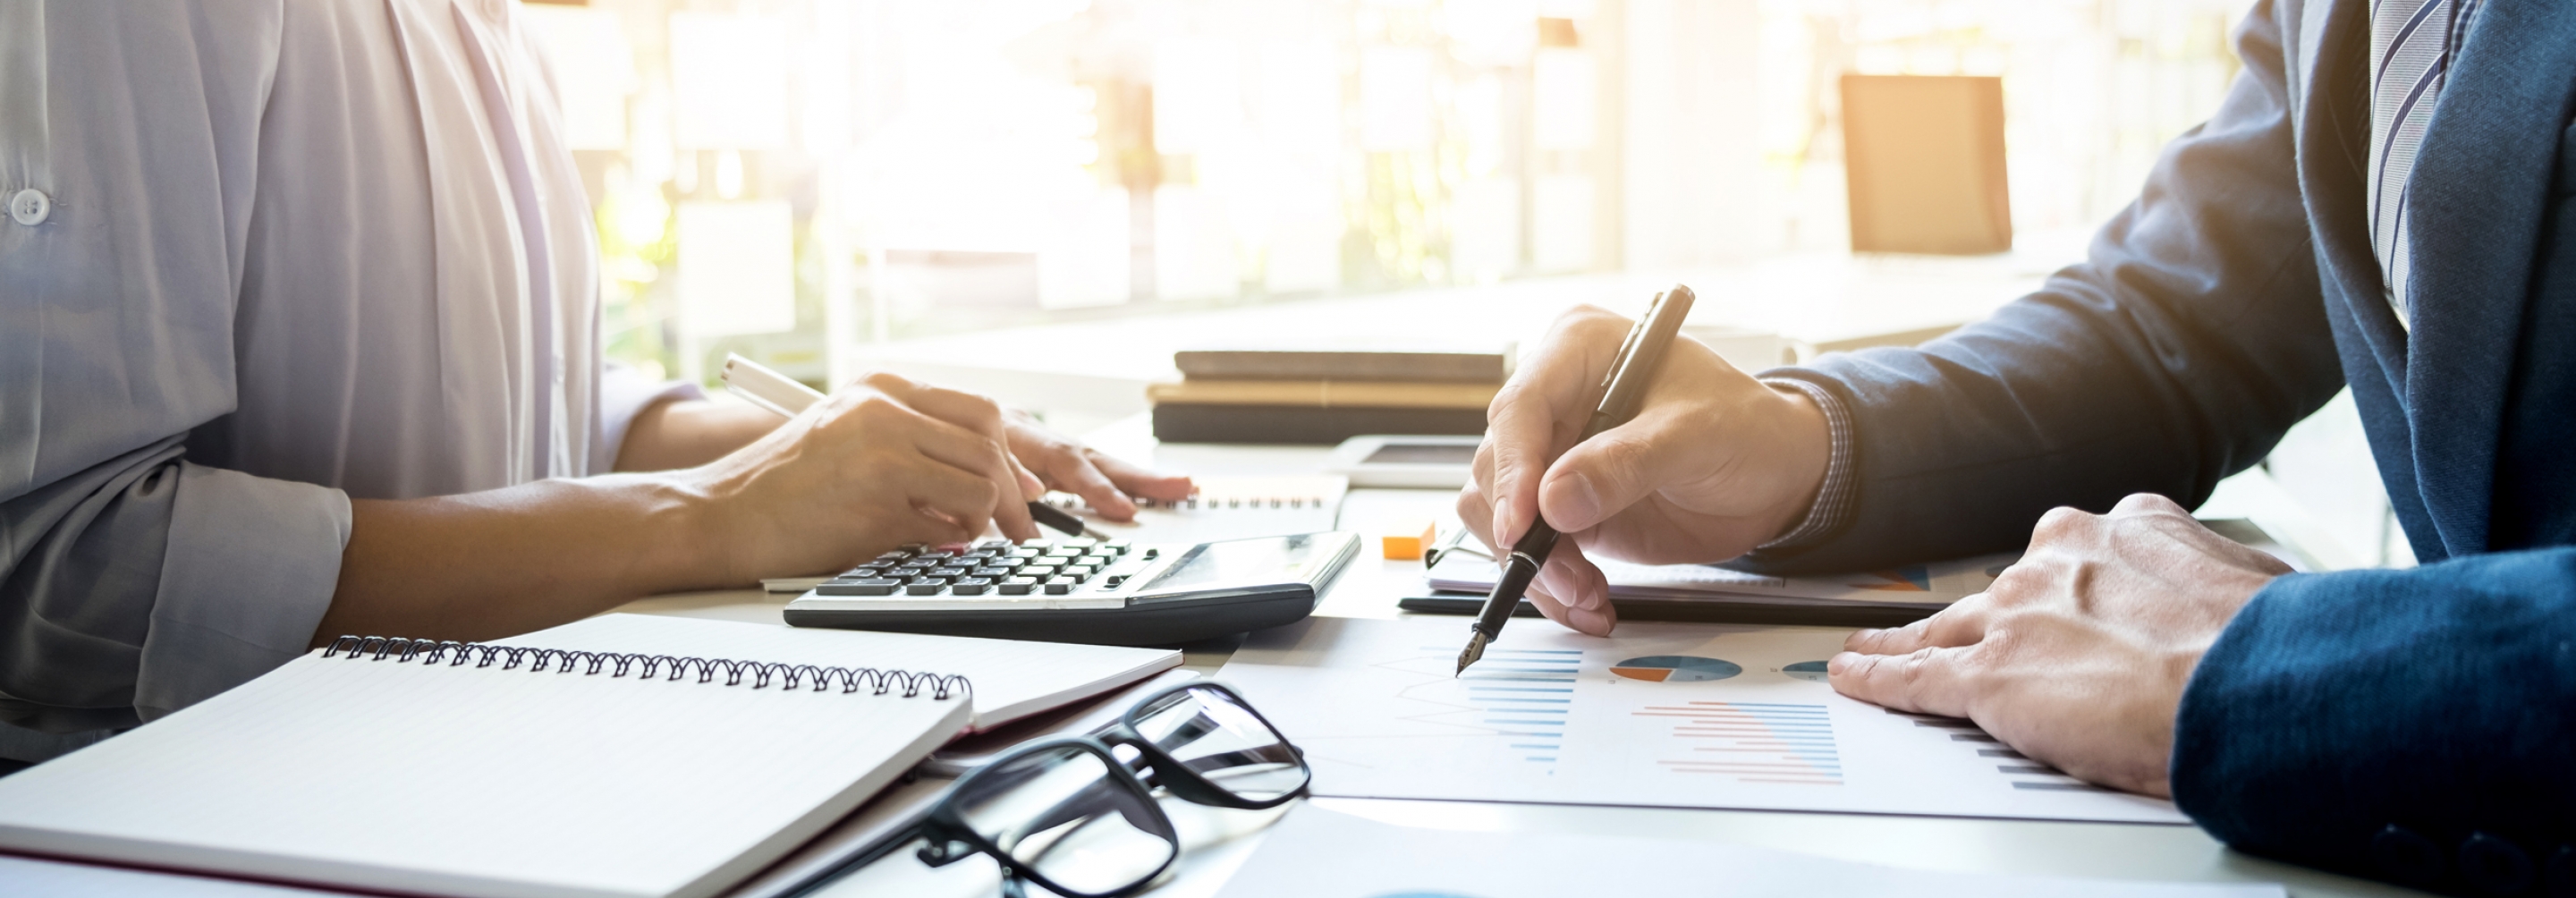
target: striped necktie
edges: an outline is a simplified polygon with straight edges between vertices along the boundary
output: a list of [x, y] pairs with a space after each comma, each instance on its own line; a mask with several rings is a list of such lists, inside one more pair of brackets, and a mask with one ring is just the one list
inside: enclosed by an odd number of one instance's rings
[[2411, 263], [2408, 239], [2407, 182], [2457, 44], [2479, 0], [2373, 0], [2371, 155], [2369, 161], [2371, 235], [2375, 255], [2383, 271], [2386, 295], [2402, 327], [2408, 325], [2411, 304], [2407, 289]]

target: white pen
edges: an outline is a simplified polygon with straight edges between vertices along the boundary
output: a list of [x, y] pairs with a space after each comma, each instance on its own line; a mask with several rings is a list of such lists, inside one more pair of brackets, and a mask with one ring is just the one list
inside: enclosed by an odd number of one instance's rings
[[[824, 394], [751, 360], [729, 353], [720, 373], [720, 379], [735, 393], [754, 405], [785, 417], [793, 417], [825, 398]], [[1069, 534], [1106, 542], [1114, 538], [1087, 527], [1079, 518], [1041, 501], [1028, 501], [1027, 508], [1037, 522]]]

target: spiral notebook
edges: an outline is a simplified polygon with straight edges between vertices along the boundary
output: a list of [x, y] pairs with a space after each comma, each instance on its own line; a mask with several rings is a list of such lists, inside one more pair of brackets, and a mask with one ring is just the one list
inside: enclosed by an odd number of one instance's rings
[[1336, 530], [1339, 509], [1349, 489], [1349, 478], [1339, 475], [1235, 476], [1195, 477], [1196, 491], [1190, 498], [1177, 502], [1140, 501], [1134, 522], [1107, 522], [1077, 496], [1050, 492], [1046, 501], [1084, 518], [1085, 523], [1114, 537], [1140, 541], [1191, 543]]
[[1056, 696], [1086, 696], [1170, 666], [1178, 653], [894, 634], [859, 634], [713, 621], [613, 615], [491, 644], [345, 638], [243, 686], [131, 732], [0, 780], [0, 848], [29, 853], [389, 892], [497, 898], [693, 898], [716, 894], [798, 846], [975, 722], [981, 699], [1032, 709]]

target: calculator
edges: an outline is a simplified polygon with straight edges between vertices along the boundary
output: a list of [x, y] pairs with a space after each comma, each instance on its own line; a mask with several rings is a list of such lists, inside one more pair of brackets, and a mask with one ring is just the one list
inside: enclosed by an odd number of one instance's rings
[[1310, 615], [1323, 592], [1357, 555], [1361, 541], [1353, 532], [1329, 531], [1194, 543], [1072, 539], [982, 542], [944, 546], [906, 545], [825, 581], [787, 603], [783, 617], [791, 625], [1113, 645], [1162, 646], [1193, 642], [1296, 622]]

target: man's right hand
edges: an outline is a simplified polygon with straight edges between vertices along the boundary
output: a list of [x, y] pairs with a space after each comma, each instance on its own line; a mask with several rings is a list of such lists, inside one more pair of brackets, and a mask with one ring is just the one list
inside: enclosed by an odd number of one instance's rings
[[1499, 555], [1541, 516], [1564, 535], [1528, 595], [1549, 618], [1583, 632], [1605, 636], [1615, 623], [1604, 576], [1586, 557], [1593, 553], [1643, 563], [1714, 562], [1738, 556], [1785, 533], [1803, 519], [1825, 476], [1831, 440], [1824, 413], [1802, 392], [1763, 385], [1693, 339], [1675, 338], [1633, 420], [1575, 445], [1597, 403], [1611, 362], [1633, 322], [1586, 305], [1566, 313], [1489, 406], [1489, 432], [1475, 459], [1473, 478], [1457, 502], [1462, 521]]

